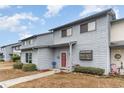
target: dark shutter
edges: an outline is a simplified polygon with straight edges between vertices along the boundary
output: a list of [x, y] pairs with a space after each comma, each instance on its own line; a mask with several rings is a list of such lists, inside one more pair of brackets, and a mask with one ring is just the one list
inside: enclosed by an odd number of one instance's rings
[[62, 37], [66, 37], [67, 35], [67, 30], [66, 29], [61, 31], [62, 35]]
[[26, 53], [25, 56], [26, 63], [28, 63], [28, 53]]
[[88, 31], [88, 25], [87, 24], [83, 24], [81, 25], [80, 26], [80, 33], [83, 33]]
[[32, 63], [32, 53], [29, 53], [29, 63]]

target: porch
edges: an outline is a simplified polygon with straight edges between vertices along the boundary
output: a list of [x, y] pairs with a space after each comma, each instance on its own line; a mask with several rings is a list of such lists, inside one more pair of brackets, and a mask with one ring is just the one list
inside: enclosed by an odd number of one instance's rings
[[52, 64], [53, 68], [56, 68], [65, 71], [63, 70], [67, 71], [71, 71], [72, 70], [73, 62], [72, 64], [72, 59], [73, 47], [76, 43], [76, 41], [71, 42], [65, 43], [64, 43], [52, 45], [50, 47], [53, 51], [53, 63]]
[[111, 57], [110, 61], [111, 59], [111, 72], [114, 73], [112, 72], [117, 73], [121, 75], [124, 75], [124, 41], [118, 41], [116, 42], [112, 42], [110, 48], [111, 54], [110, 52]]

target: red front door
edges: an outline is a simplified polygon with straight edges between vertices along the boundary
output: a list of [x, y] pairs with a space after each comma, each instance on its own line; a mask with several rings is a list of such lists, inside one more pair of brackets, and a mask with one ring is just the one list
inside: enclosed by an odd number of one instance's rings
[[61, 53], [61, 65], [62, 67], [66, 67], [66, 59], [67, 61], [66, 57], [66, 53]]

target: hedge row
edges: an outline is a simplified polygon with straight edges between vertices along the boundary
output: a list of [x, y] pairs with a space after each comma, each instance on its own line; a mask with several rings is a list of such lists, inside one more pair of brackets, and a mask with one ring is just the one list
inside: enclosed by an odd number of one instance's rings
[[37, 70], [36, 67], [36, 65], [31, 63], [27, 64], [24, 64], [22, 68], [23, 71], [33, 71]]
[[74, 68], [74, 72], [87, 73], [88, 74], [99, 75], [103, 75], [105, 70], [100, 68], [90, 67], [84, 67], [78, 66]]
[[13, 64], [13, 68], [16, 69], [22, 69], [23, 63], [16, 62], [18, 63]]
[[24, 71], [33, 71], [37, 70], [36, 65], [31, 63], [27, 64], [23, 64], [23, 63], [18, 62], [14, 64], [13, 67], [15, 69], [22, 69]]

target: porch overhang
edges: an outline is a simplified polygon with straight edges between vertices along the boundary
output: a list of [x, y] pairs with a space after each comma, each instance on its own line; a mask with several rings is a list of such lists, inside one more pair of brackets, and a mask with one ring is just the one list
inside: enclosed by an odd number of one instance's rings
[[71, 43], [72, 45], [76, 44], [76, 41], [72, 41], [72, 42], [63, 43], [51, 45], [48, 47], [53, 48], [65, 47], [69, 47]]
[[51, 48], [64, 47], [69, 47], [71, 43], [72, 45], [76, 44], [76, 41], [72, 41], [70, 42], [57, 44], [47, 45], [34, 46], [33, 47], [21, 48], [21, 50], [31, 50], [41, 48]]
[[110, 47], [124, 47], [124, 41], [115, 41], [110, 43]]

